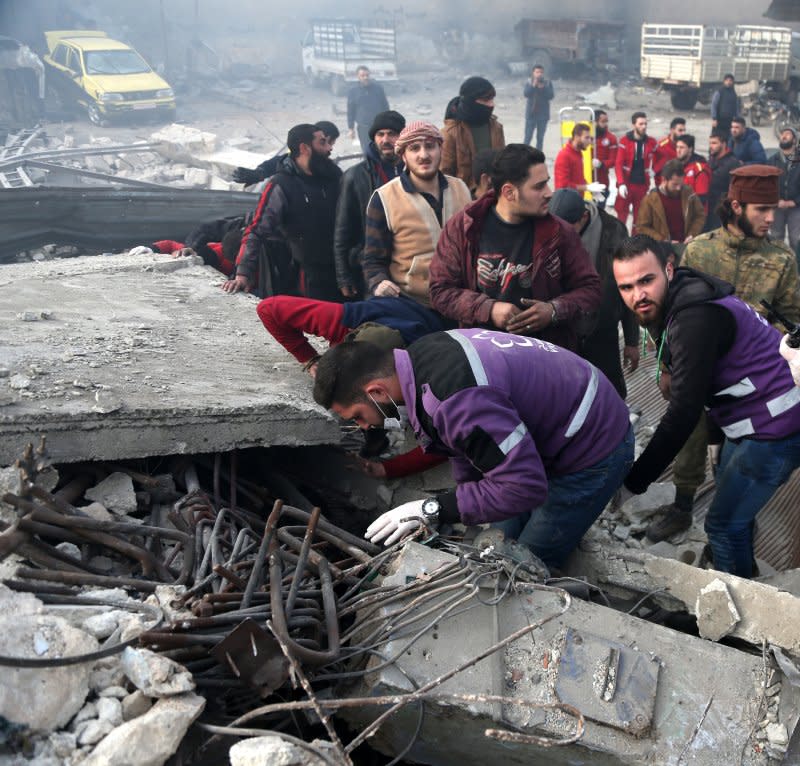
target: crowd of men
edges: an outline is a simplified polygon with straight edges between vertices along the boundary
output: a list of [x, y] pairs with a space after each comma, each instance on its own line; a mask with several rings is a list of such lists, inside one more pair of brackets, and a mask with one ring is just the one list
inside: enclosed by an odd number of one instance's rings
[[[694, 495], [705, 477], [710, 444], [717, 490], [705, 523], [711, 561], [717, 569], [752, 577], [754, 517], [800, 462], [800, 361], [760, 301], [765, 300], [792, 322], [800, 322], [800, 282], [794, 249], [800, 238], [800, 179], [795, 131], [783, 131], [778, 153], [768, 161], [758, 135], [740, 117], [731, 75], [714, 97], [708, 160], [699, 154], [685, 118], [676, 117], [662, 140], [649, 136], [647, 114], [636, 111], [624, 136], [610, 133], [607, 113], [597, 110], [594, 125], [578, 122], [554, 162], [554, 191], [542, 146], [555, 88], [538, 64], [525, 84], [524, 143], [508, 143], [494, 112], [495, 88], [484, 77], [469, 77], [446, 107], [443, 128], [396, 113], [364, 66], [348, 99], [348, 129], [361, 140], [365, 158], [343, 174], [329, 156], [339, 131], [328, 123], [294, 125], [287, 135], [288, 153], [266, 168], [236, 171], [244, 184], [267, 178], [255, 209], [245, 221], [216, 227], [195, 249], [228, 273], [226, 292], [250, 291], [262, 298], [256, 311], [267, 329], [313, 376], [316, 401], [366, 430], [364, 457], [376, 457], [386, 447], [385, 429], [411, 425], [420, 447], [408, 454], [364, 465], [375, 476], [401, 476], [450, 459], [457, 489], [387, 511], [366, 530], [371, 540], [393, 543], [421, 525], [493, 523], [529, 548], [549, 566], [559, 568], [612, 498], [644, 492], [674, 459], [675, 499], [646, 530], [651, 541], [663, 540], [691, 526]], [[634, 371], [640, 362], [640, 327], [657, 350], [659, 388], [670, 404], [646, 449], [636, 461], [622, 366]], [[320, 357], [306, 335], [328, 339], [331, 348]], [[616, 190], [613, 212], [606, 209], [613, 174]]]

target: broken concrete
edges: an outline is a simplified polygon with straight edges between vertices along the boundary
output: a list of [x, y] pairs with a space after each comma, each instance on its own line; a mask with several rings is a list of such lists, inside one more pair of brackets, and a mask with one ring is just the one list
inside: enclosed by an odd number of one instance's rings
[[695, 608], [700, 635], [713, 641], [718, 641], [731, 633], [739, 622], [741, 618], [729, 591], [725, 583], [718, 579], [716, 579], [701, 589], [696, 601]]
[[121, 472], [114, 472], [94, 487], [89, 488], [85, 493], [86, 498], [100, 504], [106, 509], [120, 515], [125, 515], [136, 511], [137, 505], [133, 482], [129, 475]]
[[[326, 766], [329, 762], [313, 755], [309, 749], [289, 742], [277, 735], [271, 736], [255, 737], [241, 741], [232, 746], [229, 752], [230, 766]], [[311, 744], [326, 751], [331, 749], [330, 743], [323, 743], [315, 741]]]
[[125, 674], [134, 686], [148, 696], [158, 698], [172, 696], [194, 690], [195, 686], [191, 674], [182, 666], [168, 658], [146, 649], [136, 649], [128, 647], [123, 651], [121, 659], [122, 667]]
[[[26, 332], [9, 334], [4, 361], [12, 376], [0, 380], [0, 388], [9, 397], [0, 409], [0, 465], [12, 463], [35, 434], [47, 434], [48, 453], [55, 462], [217, 451], [267, 444], [339, 443], [338, 423], [312, 401], [310, 380], [262, 327], [255, 312], [256, 301], [248, 295], [231, 296], [221, 291], [222, 275], [192, 258], [174, 259], [167, 254], [84, 258], [63, 262], [15, 264], [4, 267], [0, 284], [0, 322], [11, 328], [21, 307], [52, 307], [53, 319], [26, 324]], [[22, 375], [30, 379], [26, 389], [9, 388], [9, 380]]]
[[[762, 694], [763, 666], [762, 658], [680, 633], [595, 604], [574, 600], [566, 612], [538, 626], [534, 631], [471, 667], [435, 689], [442, 701], [426, 701], [423, 726], [407, 759], [442, 766], [480, 761], [526, 765], [540, 758], [549, 764], [672, 764], [682, 760], [700, 766], [718, 766], [723, 763], [766, 764], [767, 760], [750, 738], [761, 719], [758, 706]], [[431, 617], [431, 603], [424, 604], [428, 615], [413, 623], [408, 612], [402, 614], [406, 627], [380, 646], [380, 656], [395, 658], [397, 667], [384, 667], [365, 677], [353, 694], [407, 693], [428, 683], [520, 629], [560, 612], [557, 593], [533, 589], [521, 583], [494, 607], [487, 604], [491, 585], [480, 603], [440, 619], [415, 642], [410, 640]], [[511, 704], [450, 699], [447, 693], [500, 695], [539, 703], [572, 702], [586, 715], [585, 735], [573, 745], [543, 749], [534, 744], [498, 743], [484, 736], [484, 730], [503, 727], [508, 721], [519, 731], [562, 738], [572, 730], [568, 723], [553, 714]], [[410, 704], [386, 722], [370, 741], [382, 752], [396, 754], [406, 746], [419, 721], [419, 708]], [[411, 582], [440, 566], [446, 554], [409, 543], [393, 567], [393, 581]], [[361, 728], [376, 716], [364, 710], [341, 711], [352, 724]], [[369, 616], [388, 618], [399, 606], [395, 604]]]
[[201, 713], [205, 705], [205, 699], [193, 693], [188, 693], [160, 700], [146, 713], [117, 727], [102, 740], [87, 759], [82, 762], [83, 766], [162, 766], [177, 749], [189, 726]]

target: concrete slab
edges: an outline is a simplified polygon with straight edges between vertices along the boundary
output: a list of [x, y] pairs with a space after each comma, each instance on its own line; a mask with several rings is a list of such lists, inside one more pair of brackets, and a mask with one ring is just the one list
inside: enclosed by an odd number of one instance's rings
[[312, 401], [310, 380], [288, 354], [265, 332], [255, 312], [256, 299], [248, 295], [226, 295], [220, 288], [222, 276], [196, 259], [180, 259], [154, 254], [88, 257], [45, 262], [7, 265], [0, 268], [0, 466], [14, 461], [26, 443], [45, 433], [51, 459], [67, 462], [100, 459], [117, 459], [169, 454], [219, 451], [252, 446], [339, 443], [338, 423]]

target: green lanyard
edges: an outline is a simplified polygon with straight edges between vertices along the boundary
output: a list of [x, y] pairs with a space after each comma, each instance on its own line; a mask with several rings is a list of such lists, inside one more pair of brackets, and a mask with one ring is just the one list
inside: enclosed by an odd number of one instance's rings
[[657, 365], [656, 380], [658, 386], [662, 372], [661, 367], [661, 360], [669, 326], [671, 322], [671, 317], [661, 335], [661, 339], [658, 347], [657, 358]]

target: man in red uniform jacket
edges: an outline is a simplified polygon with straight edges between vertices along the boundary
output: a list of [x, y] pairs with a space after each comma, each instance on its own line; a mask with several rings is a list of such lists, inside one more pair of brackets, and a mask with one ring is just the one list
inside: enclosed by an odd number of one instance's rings
[[583, 151], [591, 146], [592, 138], [589, 125], [582, 123], [576, 123], [573, 128], [571, 141], [565, 144], [557, 155], [554, 165], [554, 185], [556, 189], [563, 188], [572, 188], [579, 192], [585, 192], [588, 182], [585, 176]]
[[653, 169], [656, 175], [654, 183], [658, 187], [662, 182], [661, 171], [666, 163], [670, 160], [676, 158], [676, 142], [678, 138], [686, 133], [686, 120], [682, 117], [676, 117], [671, 121], [668, 135], [658, 141], [655, 154], [653, 158]]
[[655, 139], [647, 135], [647, 115], [643, 112], [636, 112], [631, 116], [632, 129], [619, 140], [615, 169], [617, 188], [617, 197], [615, 203], [615, 209], [619, 220], [626, 224], [631, 206], [633, 209], [633, 221], [637, 219], [640, 204], [650, 186], [652, 167], [657, 144]]
[[677, 158], [684, 164], [684, 183], [689, 186], [702, 203], [707, 216], [708, 214], [708, 201], [711, 179], [711, 171], [704, 157], [695, 153], [695, 137], [689, 134], [683, 134], [676, 141]]
[[605, 185], [606, 189], [602, 192], [602, 201], [595, 198], [600, 209], [605, 209], [605, 204], [610, 192], [610, 186], [609, 171], [614, 168], [618, 149], [618, 138], [608, 129], [609, 119], [607, 113], [599, 108], [595, 113], [596, 136], [595, 143], [595, 157], [592, 162], [596, 176], [596, 181]]

